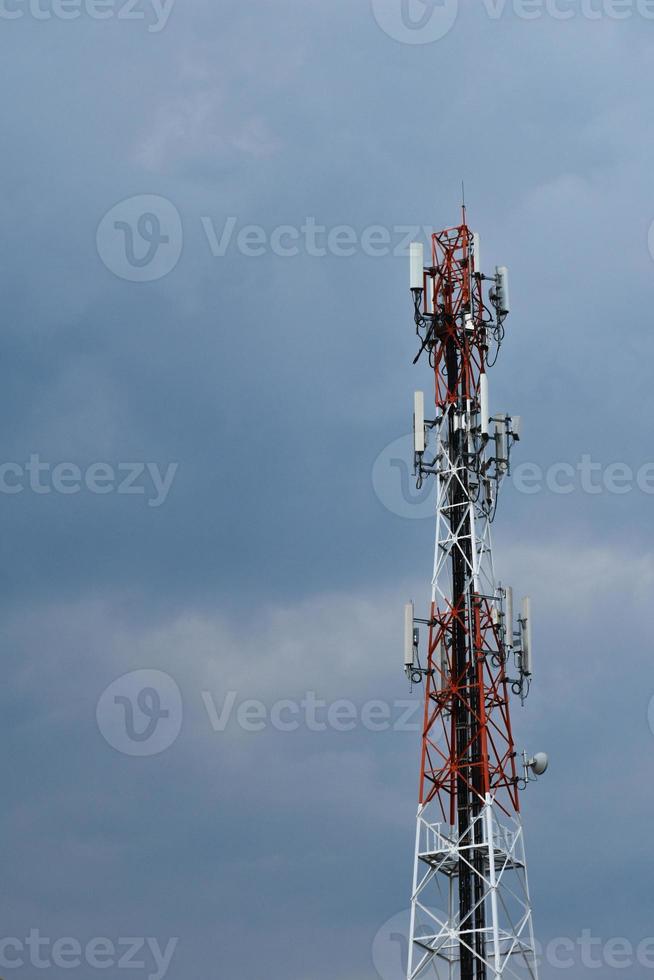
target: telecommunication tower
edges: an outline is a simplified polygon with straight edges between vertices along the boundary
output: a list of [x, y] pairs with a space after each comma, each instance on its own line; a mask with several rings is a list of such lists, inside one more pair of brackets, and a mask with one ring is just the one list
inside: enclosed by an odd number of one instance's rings
[[[489, 412], [488, 370], [496, 363], [510, 309], [508, 270], [499, 266], [491, 277], [481, 272], [479, 237], [468, 230], [465, 206], [461, 225], [432, 235], [430, 262], [426, 265], [423, 244], [412, 244], [410, 282], [419, 350], [414, 362], [428, 361], [435, 380], [434, 409], [427, 418], [424, 393], [414, 394], [414, 467], [419, 488], [425, 480], [436, 480], [436, 533], [431, 605], [427, 617], [417, 619], [413, 601], [405, 609], [404, 667], [412, 683], [424, 683], [424, 712], [413, 888], [411, 904], [408, 980], [431, 977], [461, 980], [538, 976], [520, 808], [519, 791], [548, 769], [547, 755], [518, 756], [512, 732], [509, 703], [511, 692], [525, 702], [532, 678], [531, 602], [526, 598], [514, 624], [513, 591], [495, 581], [490, 532], [501, 484], [510, 471], [512, 446], [520, 439], [520, 418]], [[421, 657], [420, 624], [426, 626], [426, 648]]]

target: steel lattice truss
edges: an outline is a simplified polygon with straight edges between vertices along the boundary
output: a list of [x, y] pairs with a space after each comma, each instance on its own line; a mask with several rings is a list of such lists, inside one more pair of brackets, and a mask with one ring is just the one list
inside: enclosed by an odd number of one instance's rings
[[476, 957], [476, 932], [472, 923], [474, 904], [468, 917], [461, 920], [456, 906], [456, 889], [459, 861], [464, 860], [480, 883], [483, 897], [493, 908], [483, 936], [485, 953], [483, 960], [489, 976], [527, 980], [538, 980], [523, 834], [519, 818], [514, 817], [499, 823], [492, 796], [488, 797], [473, 829], [473, 836], [483, 842], [484, 861], [481, 870], [472, 860], [473, 851], [478, 852], [469, 839], [459, 840], [448, 824], [430, 823], [426, 816], [427, 808], [421, 806], [418, 816], [415, 867], [415, 885], [412, 901], [410, 929], [411, 939], [408, 980], [425, 977], [450, 978], [458, 977], [460, 946], [462, 942]]
[[[432, 586], [432, 624], [430, 628], [426, 685], [421, 798], [426, 803], [437, 797], [444, 820], [449, 816], [453, 824], [457, 774], [461, 778], [461, 755], [477, 754], [480, 759], [465, 767], [464, 772], [474, 774], [475, 767], [482, 769], [483, 791], [494, 793], [497, 803], [508, 813], [519, 811], [514, 745], [511, 731], [508, 685], [492, 556], [490, 519], [472, 499], [454, 515], [453, 483], [463, 487], [463, 467], [453, 460], [444, 441], [442, 421], [437, 427], [436, 450], [438, 465], [437, 521], [434, 576]], [[475, 739], [481, 743], [477, 753], [470, 753], [474, 747], [467, 741], [463, 752], [457, 752], [453, 731], [455, 702], [464, 702], [467, 711], [476, 718]], [[451, 655], [455, 623], [465, 633], [476, 658], [476, 669], [472, 678], [469, 670], [457, 674]], [[465, 569], [465, 595], [472, 595], [472, 602], [453, 604], [451, 570], [455, 553]]]
[[512, 624], [506, 624], [502, 592], [495, 581], [490, 530], [501, 483], [507, 469], [480, 422], [482, 374], [486, 374], [491, 331], [496, 339], [500, 332], [483, 300], [483, 276], [475, 271], [471, 236], [465, 223], [433, 237], [432, 265], [424, 270], [423, 311], [417, 313], [418, 333], [434, 373], [436, 418], [428, 423], [427, 453], [419, 458], [419, 476], [435, 477], [437, 488], [435, 552], [427, 655], [420, 787], [409, 947], [408, 980], [432, 976], [454, 980], [521, 977], [538, 978], [518, 791], [516, 755], [510, 720], [507, 636], [512, 637]]
[[[453, 229], [448, 229], [433, 236], [432, 243], [432, 274], [427, 277], [427, 291], [431, 310], [441, 310], [444, 315], [437, 331], [441, 341], [447, 336], [451, 336], [457, 348], [459, 375], [457, 379], [457, 389], [464, 391], [467, 396], [476, 390], [476, 385], [484, 363], [483, 343], [479, 343], [483, 329], [482, 314], [483, 307], [481, 282], [471, 277], [468, 262], [471, 243], [470, 232], [465, 224]], [[436, 380], [436, 404], [440, 406], [456, 404], [457, 396], [448, 374], [445, 352], [447, 346], [442, 342], [435, 350], [434, 364]], [[472, 330], [451, 330], [457, 319], [470, 316], [469, 326]], [[476, 310], [477, 318], [472, 313]]]

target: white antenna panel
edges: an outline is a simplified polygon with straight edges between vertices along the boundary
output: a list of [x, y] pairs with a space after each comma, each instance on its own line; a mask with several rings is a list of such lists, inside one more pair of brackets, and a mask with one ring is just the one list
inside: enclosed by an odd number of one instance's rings
[[490, 417], [489, 404], [489, 392], [488, 375], [484, 373], [480, 378], [480, 422], [481, 432], [483, 436], [488, 437], [489, 431], [489, 421]]
[[424, 393], [418, 390], [414, 395], [414, 451], [419, 454], [423, 454], [426, 448], [425, 427]]
[[513, 588], [509, 586], [506, 588], [505, 605], [505, 642], [508, 647], [513, 647]]
[[413, 242], [410, 246], [410, 287], [412, 290], [417, 289], [423, 290], [424, 286], [424, 249], [423, 244]]
[[472, 240], [473, 264], [473, 271], [476, 273], [481, 273], [480, 248], [480, 237], [479, 233], [473, 233]]
[[410, 602], [405, 605], [404, 626], [404, 667], [413, 667], [414, 661], [414, 603]]
[[529, 598], [524, 598], [522, 606], [521, 628], [522, 638], [522, 665], [523, 673], [528, 677], [532, 676], [532, 638], [531, 615], [531, 602]]
[[510, 311], [509, 276], [508, 267], [496, 267], [497, 293], [497, 303], [500, 314], [507, 315]]

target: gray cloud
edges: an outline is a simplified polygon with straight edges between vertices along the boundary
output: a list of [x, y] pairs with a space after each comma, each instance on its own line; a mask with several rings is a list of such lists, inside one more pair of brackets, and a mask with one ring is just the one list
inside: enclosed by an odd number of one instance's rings
[[[2, 585], [6, 663], [3, 827], [8, 854], [2, 900], [4, 935], [24, 935], [33, 926], [52, 936], [180, 936], [172, 968], [181, 976], [259, 976], [275, 978], [374, 978], [370, 947], [378, 928], [407, 905], [417, 776], [417, 736], [413, 733], [209, 730], [201, 690], [275, 701], [307, 694], [365, 701], [408, 697], [399, 669], [397, 612], [409, 594], [426, 597], [431, 564], [430, 522], [403, 520], [386, 511], [372, 490], [371, 466], [384, 447], [409, 429], [412, 388], [429, 386], [428, 372], [409, 366], [414, 353], [404, 257], [212, 256], [201, 222], [300, 226], [309, 217], [330, 228], [455, 222], [462, 176], [487, 261], [511, 266], [514, 310], [491, 392], [496, 407], [523, 413], [526, 429], [518, 456], [545, 465], [582, 456], [637, 466], [652, 455], [649, 300], [654, 265], [646, 241], [654, 214], [649, 117], [650, 25], [639, 21], [526, 22], [465, 9], [447, 38], [423, 47], [397, 44], [380, 31], [367, 4], [287, 2], [177, 5], [159, 35], [134, 22], [3, 22], [0, 41], [5, 76], [1, 267], [2, 461], [25, 462], [33, 452], [52, 463], [178, 462], [180, 470], [164, 506], [153, 510], [138, 496], [2, 494]], [[537, 926], [544, 936], [578, 936], [584, 928], [637, 941], [650, 933], [648, 834], [648, 703], [653, 691], [647, 619], [652, 577], [648, 496], [520, 495], [507, 488], [494, 534], [499, 572], [535, 598], [539, 673], [528, 710], [515, 718], [521, 742], [552, 754], [552, 772], [528, 793], [525, 813]], [[173, 675], [183, 695], [184, 725], [176, 744], [156, 758], [125, 758], [107, 745], [94, 722], [97, 698], [120, 674], [155, 668]], [[105, 268], [95, 248], [98, 223], [115, 203], [140, 193], [165, 196], [181, 214], [184, 241], [179, 263], [166, 278], [150, 283], [125, 282]]]

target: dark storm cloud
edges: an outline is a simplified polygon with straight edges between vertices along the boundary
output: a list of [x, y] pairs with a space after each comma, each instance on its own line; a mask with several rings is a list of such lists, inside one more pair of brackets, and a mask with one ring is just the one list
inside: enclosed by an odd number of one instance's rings
[[[425, 47], [397, 44], [379, 29], [367, 3], [196, 4], [177, 5], [159, 34], [140, 21], [3, 21], [2, 290], [2, 461], [25, 467], [31, 457], [80, 469], [80, 493], [2, 492], [2, 584], [8, 690], [3, 705], [7, 739], [3, 824], [8, 847], [3, 935], [104, 936], [181, 937], [172, 970], [184, 976], [374, 977], [369, 947], [379, 927], [408, 904], [416, 764], [416, 733], [211, 732], [199, 692], [298, 701], [308, 693], [363, 702], [407, 697], [399, 669], [393, 608], [427, 590], [432, 533], [429, 521], [402, 520], [374, 495], [370, 473], [379, 452], [409, 429], [412, 389], [429, 385], [427, 371], [410, 367], [414, 351], [403, 256], [313, 256], [302, 233], [299, 256], [247, 255], [232, 242], [223, 258], [211, 255], [207, 219], [219, 237], [230, 215], [241, 228], [317, 225], [387, 228], [456, 222], [462, 176], [487, 263], [511, 266], [514, 310], [492, 391], [494, 406], [524, 415], [520, 462], [625, 462], [636, 469], [652, 455], [649, 303], [654, 266], [646, 241], [654, 210], [648, 78], [652, 49], [651, 22], [498, 18], [466, 9], [446, 38]], [[551, 751], [552, 773], [529, 793], [526, 816], [537, 924], [543, 936], [579, 936], [585, 927], [638, 941], [651, 932], [647, 812], [648, 702], [654, 688], [646, 623], [652, 577], [647, 494], [521, 494], [508, 486], [495, 531], [499, 571], [534, 596], [539, 615], [539, 677], [528, 709], [518, 717], [520, 743]], [[178, 741], [157, 758], [127, 758], [109, 747], [98, 730], [94, 713], [100, 693], [121, 673], [158, 668], [174, 677], [184, 697], [185, 723]], [[99, 223], [112, 206], [137, 195], [161, 195], [177, 208], [184, 232], [179, 261], [164, 279], [127, 282], [104, 265], [95, 240]], [[140, 464], [179, 467], [161, 506], [144, 469], [142, 494], [92, 491], [84, 481], [92, 465]]]

